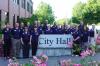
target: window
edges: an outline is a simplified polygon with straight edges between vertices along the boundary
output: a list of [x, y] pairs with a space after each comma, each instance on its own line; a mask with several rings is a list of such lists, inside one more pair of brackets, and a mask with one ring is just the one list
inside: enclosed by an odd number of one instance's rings
[[25, 6], [26, 0], [22, 0], [21, 2], [22, 6], [22, 8], [26, 9], [25, 8]]
[[17, 0], [17, 4], [19, 5], [19, 0]]
[[1, 28], [1, 9], [0, 11], [0, 30]]
[[27, 3], [27, 10], [29, 13], [30, 9], [29, 11], [30, 8], [29, 6], [30, 6], [28, 2]]
[[0, 11], [0, 22], [1, 20], [1, 9]]
[[8, 23], [9, 21], [9, 12], [7, 12], [6, 19]]
[[13, 25], [15, 28], [15, 15], [13, 15]]
[[15, 4], [17, 1], [18, 0], [15, 0]]
[[32, 15], [33, 11], [33, 7], [31, 6], [30, 14], [31, 13]]
[[17, 16], [17, 22], [20, 22], [19, 16]]

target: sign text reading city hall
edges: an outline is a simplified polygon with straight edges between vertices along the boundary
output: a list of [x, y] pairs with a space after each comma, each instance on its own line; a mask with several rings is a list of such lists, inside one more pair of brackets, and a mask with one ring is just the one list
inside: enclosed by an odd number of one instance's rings
[[69, 35], [40, 35], [39, 38], [39, 43], [38, 41], [39, 45], [39, 48], [70, 48], [69, 45], [70, 47], [69, 43], [72, 43], [72, 39], [73, 39], [72, 35], [68, 34]]

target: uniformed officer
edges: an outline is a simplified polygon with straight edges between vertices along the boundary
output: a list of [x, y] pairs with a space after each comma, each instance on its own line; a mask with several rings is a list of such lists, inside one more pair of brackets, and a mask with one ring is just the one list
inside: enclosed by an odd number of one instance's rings
[[12, 33], [12, 40], [13, 52], [13, 56], [19, 58], [20, 53], [21, 41], [21, 36], [22, 32], [20, 28], [19, 27], [19, 23], [15, 23], [15, 27], [11, 29], [13, 30], [11, 31]]
[[[78, 28], [77, 26], [75, 32], [72, 33], [74, 45], [73, 43], [73, 50], [77, 50], [77, 48], [81, 48], [81, 37], [82, 35], [78, 29]], [[73, 54], [78, 55], [80, 55], [81, 49], [78, 51], [73, 51]]]
[[83, 34], [84, 30], [84, 25], [83, 21], [80, 21], [80, 26], [79, 24], [78, 28]]
[[65, 30], [65, 34], [71, 34], [71, 29], [69, 25], [68, 25]]
[[4, 56], [5, 58], [10, 57], [11, 45], [11, 31], [9, 23], [7, 23], [6, 26], [2, 31], [3, 35], [2, 36], [3, 42], [4, 40], [4, 46], [3, 44], [4, 48]]
[[57, 34], [63, 34], [63, 32], [61, 26], [62, 25], [57, 25]]
[[77, 26], [75, 32], [73, 32], [72, 37], [73, 35], [74, 41], [73, 40], [74, 44], [80, 44], [81, 40], [81, 35], [78, 29], [78, 28]]
[[89, 39], [89, 32], [87, 27], [85, 25], [83, 35], [82, 37], [83, 47], [83, 49], [85, 49], [89, 47], [88, 39], [89, 41], [88, 37]]
[[26, 27], [25, 25], [24, 30], [22, 33], [22, 37], [21, 41], [23, 45], [23, 58], [29, 58], [29, 54], [30, 44], [30, 37], [31, 35], [29, 30], [27, 26]]
[[39, 20], [38, 23], [38, 27], [37, 25], [39, 34], [43, 34], [43, 27], [41, 23], [40, 22]]
[[48, 20], [45, 20], [45, 22], [43, 26], [43, 30], [44, 32], [47, 28], [48, 22]]
[[51, 27], [49, 23], [47, 26], [47, 28], [44, 33], [47, 34], [52, 34], [53, 33]]
[[57, 26], [55, 22], [54, 25], [51, 27], [53, 34], [57, 34]]
[[31, 30], [31, 40], [32, 52], [32, 56], [35, 56], [37, 51], [38, 44], [38, 40], [39, 34], [38, 29], [39, 28], [35, 27]]
[[94, 29], [90, 29], [89, 32], [89, 40], [90, 44], [95, 46], [95, 40], [94, 36], [95, 34]]

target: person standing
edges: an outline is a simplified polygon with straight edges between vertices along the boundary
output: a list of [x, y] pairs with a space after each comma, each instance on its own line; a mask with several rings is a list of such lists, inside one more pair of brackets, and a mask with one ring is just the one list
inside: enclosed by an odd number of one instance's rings
[[30, 40], [30, 34], [29, 30], [27, 26], [25, 26], [23, 32], [22, 31], [22, 36], [21, 40], [23, 47], [23, 58], [29, 58], [29, 55], [30, 43], [31, 45]]
[[95, 39], [95, 32], [94, 28], [91, 28], [89, 31], [89, 42], [90, 44], [95, 46], [96, 45], [95, 42], [96, 44]]
[[43, 25], [43, 30], [44, 32], [47, 28], [48, 22], [48, 20], [45, 20], [45, 23]]
[[39, 35], [38, 28], [34, 26], [34, 27], [31, 31], [31, 40], [32, 52], [32, 56], [35, 56], [37, 51], [38, 43], [38, 39]]
[[54, 25], [51, 27], [53, 34], [57, 34], [57, 26], [55, 22]]
[[78, 31], [78, 27], [76, 27], [75, 31], [72, 33], [74, 45], [73, 43], [73, 51], [74, 49], [73, 54], [80, 55], [81, 49], [78, 50], [80, 51], [77, 51], [77, 48], [82, 48], [81, 47], [81, 34], [79, 30]]
[[21, 36], [22, 32], [20, 28], [19, 27], [19, 23], [15, 23], [15, 27], [11, 29], [13, 30], [11, 31], [12, 35], [12, 40], [13, 52], [13, 56], [19, 58], [20, 54], [21, 42]]
[[53, 34], [53, 32], [49, 24], [48, 23], [47, 28], [44, 32], [44, 34]]
[[4, 51], [4, 57], [6, 58], [10, 57], [11, 51], [10, 53], [11, 49], [11, 31], [9, 23], [7, 23], [6, 26], [2, 31], [3, 35], [2, 33], [3, 44], [4, 43], [3, 45]]
[[81, 41], [82, 39], [83, 46], [82, 44], [83, 49], [85, 49], [89, 47], [89, 42], [88, 44], [89, 38], [89, 32], [87, 27], [85, 25], [83, 35]]

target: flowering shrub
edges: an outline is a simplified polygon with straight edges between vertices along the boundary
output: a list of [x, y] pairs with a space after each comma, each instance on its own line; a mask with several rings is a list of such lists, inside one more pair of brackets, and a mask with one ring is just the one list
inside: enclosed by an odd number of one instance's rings
[[71, 63], [71, 59], [67, 60], [61, 60], [60, 62], [60, 66], [69, 66], [73, 63]]
[[81, 54], [80, 54], [82, 59], [81, 60], [81, 64], [84, 66], [88, 66], [88, 62], [89, 62], [93, 61], [91, 59], [92, 52], [93, 53], [91, 49], [87, 48], [86, 50], [81, 52]]
[[20, 65], [15, 59], [13, 60], [14, 59], [9, 59], [9, 63], [8, 66], [19, 66]]
[[41, 58], [39, 58], [35, 56], [33, 56], [33, 60], [31, 60], [33, 65], [38, 66], [47, 66], [47, 63], [46, 63], [48, 59], [49, 58], [45, 55], [43, 54], [39, 57]]

